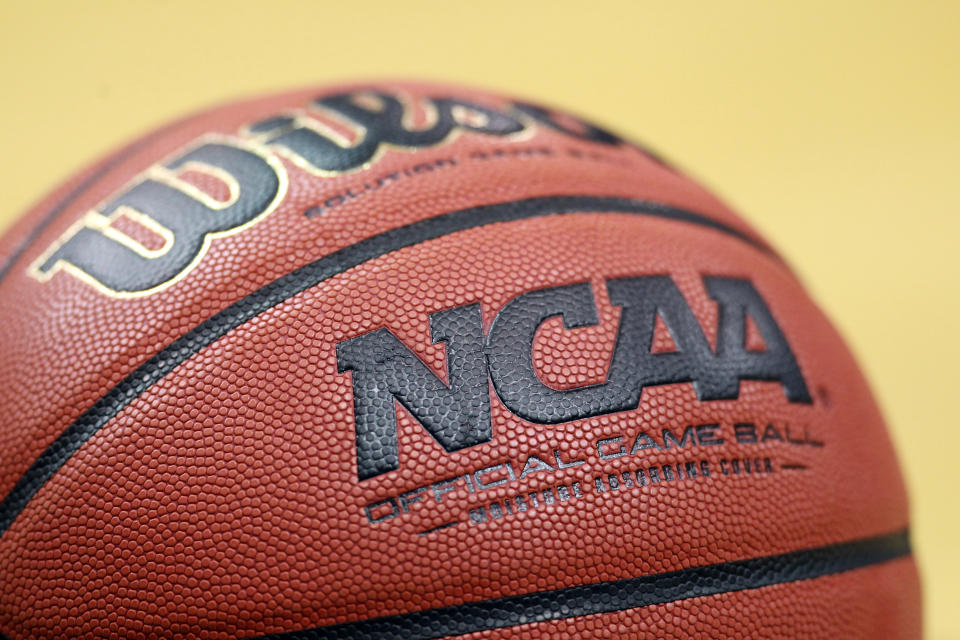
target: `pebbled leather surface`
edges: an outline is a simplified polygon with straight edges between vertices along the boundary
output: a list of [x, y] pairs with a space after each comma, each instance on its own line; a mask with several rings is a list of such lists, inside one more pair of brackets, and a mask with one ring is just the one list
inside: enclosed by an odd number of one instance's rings
[[[797, 556], [796, 572], [767, 583], [751, 562], [833, 545], [858, 544], [907, 529], [907, 499], [883, 421], [859, 370], [838, 335], [776, 254], [724, 204], [649, 153], [599, 137], [570, 119], [500, 137], [467, 130], [420, 149], [384, 147], [368, 164], [335, 176], [313, 172], [274, 149], [288, 183], [277, 209], [240, 231], [217, 238], [183, 277], [151, 295], [113, 298], [63, 270], [40, 283], [27, 268], [79, 220], [146, 169], [209, 133], [242, 138], [250, 125], [280, 113], [304, 114], [311, 99], [360, 87], [305, 90], [231, 105], [181, 121], [102, 165], [95, 180], [79, 178], [49, 197], [0, 241], [0, 254], [14, 258], [0, 283], [0, 497], [0, 631], [12, 638], [237, 638], [336, 628], [360, 630], [350, 637], [407, 637], [411, 630], [364, 630], [361, 621], [508, 599], [594, 587], [600, 601], [618, 603], [616, 586], [675, 572], [690, 579], [614, 607], [496, 624], [497, 611], [478, 610], [491, 629], [443, 627], [437, 633], [470, 633], [478, 637], [878, 637], [919, 637], [919, 593], [912, 559], [901, 551], [824, 570], [813, 557]], [[337, 344], [386, 328], [442, 381], [450, 380], [445, 345], [431, 338], [430, 316], [440, 311], [477, 304], [485, 333], [506, 303], [529, 291], [587, 282], [595, 299], [597, 323], [566, 329], [558, 316], [543, 321], [529, 346], [541, 382], [557, 390], [603, 384], [617, 340], [620, 310], [609, 301], [610, 279], [668, 275], [714, 349], [719, 309], [703, 285], [710, 276], [748, 280], [764, 300], [795, 355], [813, 403], [790, 402], [778, 380], [743, 380], [736, 399], [701, 401], [691, 381], [644, 388], [637, 408], [554, 424], [533, 423], [511, 413], [490, 386], [491, 441], [448, 452], [397, 403], [397, 469], [359, 480], [351, 372], [337, 370]], [[507, 109], [508, 100], [465, 89], [387, 83], [376, 90], [406, 96], [412, 127], [430, 125], [429, 95]], [[705, 566], [747, 568], [718, 588]], [[658, 325], [650, 345], [654, 352], [675, 348], [668, 328]], [[313, 114], [349, 141], [363, 134], [334, 118]], [[755, 326], [746, 324], [747, 349], [764, 349]], [[220, 186], [194, 179], [212, 195]]]
[[[343, 638], [400, 637], [415, 640], [479, 633], [498, 629], [523, 627], [546, 621], [566, 620], [700, 598], [717, 594], [727, 594], [827, 576], [896, 560], [910, 553], [906, 531], [875, 538], [761, 558], [692, 568], [669, 573], [529, 594], [414, 613], [288, 633], [263, 636], [260, 640], [331, 640]], [[799, 615], [794, 624], [799, 625]]]

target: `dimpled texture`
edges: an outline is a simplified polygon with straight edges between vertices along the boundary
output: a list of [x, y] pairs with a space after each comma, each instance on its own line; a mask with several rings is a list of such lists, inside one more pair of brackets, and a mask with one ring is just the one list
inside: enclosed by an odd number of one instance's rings
[[[17, 495], [48, 451], [70, 452], [43, 474], [0, 538], [0, 633], [12, 638], [240, 638], [314, 630], [318, 637], [383, 637], [353, 623], [536, 594], [548, 611], [557, 592], [668, 574], [687, 589], [681, 598], [611, 610], [595, 598], [590, 611], [557, 610], [519, 624], [498, 625], [495, 607], [480, 627], [458, 630], [469, 638], [918, 638], [919, 590], [913, 559], [902, 553], [785, 578], [777, 584], [707, 583], [698, 569], [893, 535], [908, 528], [906, 495], [882, 418], [850, 352], [783, 262], [725, 205], [677, 171], [631, 145], [594, 142], [529, 120], [523, 133], [504, 138], [466, 130], [421, 149], [388, 147], [362, 168], [338, 175], [312, 173], [273, 148], [289, 184], [277, 209], [237, 233], [214, 238], [204, 256], [177, 282], [149, 296], [113, 298], [63, 270], [44, 283], [28, 275], [28, 266], [83, 216], [145, 171], [208, 133], [242, 137], [250, 124], [281, 113], [302, 114], [316, 97], [371, 89], [371, 85], [310, 89], [226, 106], [172, 124], [93, 166], [40, 203], [0, 240], [5, 275], [0, 282], [0, 461], [0, 496]], [[702, 401], [689, 381], [644, 389], [637, 408], [549, 426], [518, 419], [490, 389], [492, 440], [449, 453], [397, 402], [398, 469], [359, 481], [355, 437], [352, 373], [338, 371], [337, 343], [386, 327], [442, 380], [448, 380], [445, 344], [431, 341], [430, 313], [478, 303], [485, 332], [503, 306], [526, 291], [589, 282], [597, 304], [599, 324], [567, 330], [559, 317], [543, 321], [530, 345], [537, 376], [549, 387], [565, 389], [603, 383], [614, 349], [621, 311], [607, 297], [608, 279], [669, 274], [715, 348], [719, 307], [704, 288], [704, 275], [748, 279], [765, 301], [795, 354], [814, 402], [788, 402], [779, 381], [744, 380], [734, 400]], [[429, 97], [453, 97], [503, 111], [509, 100], [468, 89], [382, 82], [375, 90], [404, 97], [410, 127], [430, 125]], [[532, 201], [509, 219], [485, 218], [487, 205]], [[213, 197], [224, 198], [223, 185], [203, 174], [186, 178]], [[393, 242], [399, 228], [440, 229], [416, 242]], [[364, 133], [328, 117], [323, 124], [354, 142]], [[674, 349], [668, 329], [659, 322], [652, 351]], [[531, 215], [538, 201], [562, 197], [583, 198]], [[737, 425], [753, 425], [758, 437], [736, 439]], [[465, 211], [455, 229], [438, 226], [452, 213]], [[659, 446], [631, 450], [640, 432]], [[683, 438], [687, 428], [705, 427], [699, 442]], [[275, 282], [305, 272], [297, 286]]]

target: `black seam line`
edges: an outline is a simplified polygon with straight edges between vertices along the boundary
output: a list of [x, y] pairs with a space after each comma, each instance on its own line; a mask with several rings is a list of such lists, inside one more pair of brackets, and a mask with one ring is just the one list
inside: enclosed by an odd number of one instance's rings
[[882, 563], [910, 555], [908, 530], [870, 538], [776, 555], [696, 567], [666, 573], [526, 594], [310, 629], [259, 636], [255, 640], [368, 640], [372, 638], [401, 638], [405, 640], [428, 640], [541, 622], [621, 611], [682, 600], [818, 578]]
[[391, 252], [454, 233], [487, 225], [561, 214], [610, 213], [630, 214], [682, 222], [710, 229], [738, 239], [775, 258], [775, 254], [765, 245], [742, 232], [704, 215], [654, 202], [610, 197], [584, 196], [547, 196], [473, 207], [432, 217], [378, 234], [334, 252], [275, 280], [215, 314], [164, 348], [133, 371], [97, 401], [55, 439], [23, 475], [0, 504], [0, 537], [5, 532], [44, 483], [95, 433], [133, 400], [183, 362], [230, 331], [295, 295], [347, 270]]

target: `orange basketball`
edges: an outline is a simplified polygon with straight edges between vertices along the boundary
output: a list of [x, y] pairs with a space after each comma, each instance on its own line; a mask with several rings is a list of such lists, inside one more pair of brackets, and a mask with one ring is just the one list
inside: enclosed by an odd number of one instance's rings
[[387, 82], [312, 89], [233, 104], [182, 120], [131, 144], [55, 190], [0, 240], [0, 633], [9, 638], [371, 639], [376, 638], [918, 638], [921, 596], [908, 538], [907, 498], [883, 418], [844, 343], [776, 252], [724, 204], [653, 153], [583, 120], [531, 103], [457, 87]]

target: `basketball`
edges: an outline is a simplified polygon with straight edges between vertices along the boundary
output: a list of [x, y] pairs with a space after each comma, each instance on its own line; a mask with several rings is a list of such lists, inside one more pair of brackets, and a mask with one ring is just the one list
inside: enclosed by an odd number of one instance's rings
[[9, 638], [369, 639], [376, 638], [917, 638], [920, 633], [920, 589], [910, 545], [907, 495], [881, 412], [845, 343], [775, 249], [725, 204], [660, 155], [601, 126], [534, 101], [454, 86], [377, 82], [315, 88], [230, 104], [172, 123], [112, 153], [52, 192], [0, 238], [0, 635]]

